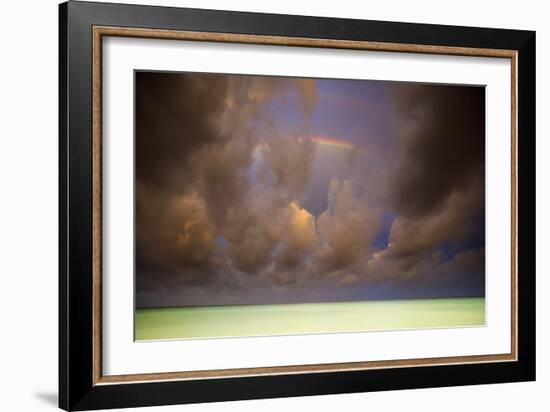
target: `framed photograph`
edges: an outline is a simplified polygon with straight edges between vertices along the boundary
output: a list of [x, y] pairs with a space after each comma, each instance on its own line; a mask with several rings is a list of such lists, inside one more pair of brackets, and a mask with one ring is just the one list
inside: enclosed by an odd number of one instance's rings
[[535, 32], [525, 31], [127, 5], [70, 1], [60, 5], [60, 138], [59, 401], [61, 409], [80, 410], [535, 380]]

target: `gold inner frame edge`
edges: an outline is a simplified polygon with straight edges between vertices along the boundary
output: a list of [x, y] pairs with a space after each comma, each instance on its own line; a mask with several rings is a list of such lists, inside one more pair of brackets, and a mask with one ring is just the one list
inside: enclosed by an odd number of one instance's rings
[[[93, 26], [92, 57], [92, 217], [92, 239], [93, 331], [93, 385], [180, 380], [209, 379], [252, 376], [365, 370], [373, 369], [502, 362], [517, 361], [518, 342], [517, 331], [517, 248], [517, 189], [518, 185], [517, 162], [517, 52], [513, 50], [443, 46], [328, 39], [240, 34], [105, 26]], [[509, 58], [511, 62], [511, 175], [512, 182], [511, 215], [512, 234], [511, 247], [511, 352], [507, 354], [498, 354], [353, 362], [208, 370], [117, 375], [103, 375], [102, 350], [102, 156], [102, 40], [104, 36], [214, 42], [246, 44], [343, 49], [392, 52], [503, 58]]]

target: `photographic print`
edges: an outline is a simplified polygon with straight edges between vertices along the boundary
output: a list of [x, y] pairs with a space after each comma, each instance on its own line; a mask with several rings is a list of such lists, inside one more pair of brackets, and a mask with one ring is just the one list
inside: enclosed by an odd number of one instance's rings
[[135, 71], [135, 340], [152, 340], [379, 331], [384, 330], [483, 326], [485, 322], [485, 87], [473, 85], [444, 85], [373, 80], [303, 78], [176, 72]]

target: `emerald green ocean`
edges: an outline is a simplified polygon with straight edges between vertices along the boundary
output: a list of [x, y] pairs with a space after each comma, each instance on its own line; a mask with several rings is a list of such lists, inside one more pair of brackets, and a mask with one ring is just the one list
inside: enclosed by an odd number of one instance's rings
[[180, 307], [137, 309], [135, 319], [135, 340], [145, 340], [201, 338], [278, 335], [330, 333], [429, 328], [474, 326], [485, 325], [485, 298], [447, 298], [445, 299], [418, 299], [325, 303], [281, 304]]

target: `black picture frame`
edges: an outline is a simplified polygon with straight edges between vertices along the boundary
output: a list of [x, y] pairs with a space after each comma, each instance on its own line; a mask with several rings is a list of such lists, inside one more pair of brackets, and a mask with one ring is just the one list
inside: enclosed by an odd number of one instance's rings
[[[70, 1], [59, 6], [59, 404], [64, 410], [82, 410], [313, 395], [525, 381], [535, 380], [535, 32], [527, 31], [281, 15]], [[93, 259], [92, 104], [92, 39], [94, 26], [105, 26], [311, 38], [439, 46], [513, 50], [517, 52], [517, 125], [518, 131], [517, 254], [517, 360], [513, 361], [388, 368], [346, 371], [298, 373], [224, 378], [122, 383], [103, 385], [94, 383], [93, 340], [93, 287], [92, 264]]]

